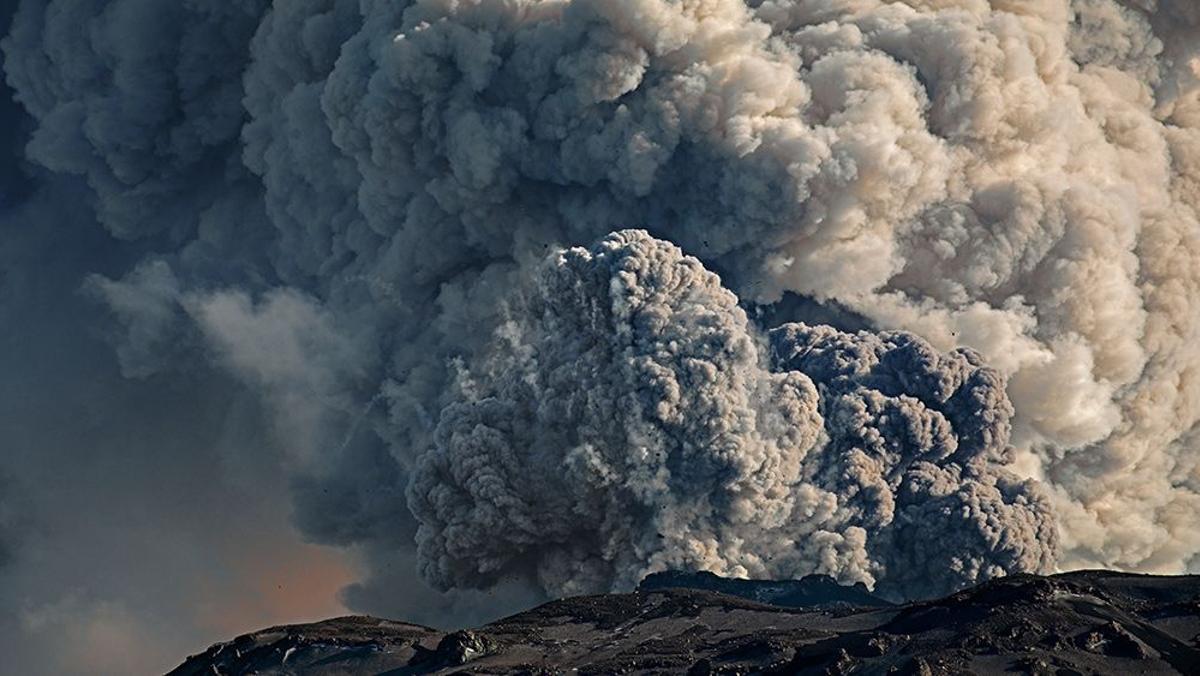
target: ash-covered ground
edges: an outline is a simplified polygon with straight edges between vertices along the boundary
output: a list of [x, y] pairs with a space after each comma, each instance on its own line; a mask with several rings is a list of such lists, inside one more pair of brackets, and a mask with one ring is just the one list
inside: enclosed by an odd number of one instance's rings
[[314, 624], [277, 627], [242, 636], [187, 659], [171, 676], [210, 674], [623, 674], [664, 673], [711, 674], [961, 674], [1024, 673], [1056, 675], [1200, 673], [1200, 576], [1163, 577], [1086, 570], [1047, 577], [1020, 575], [994, 580], [941, 599], [893, 605], [859, 587], [842, 587], [819, 575], [794, 582], [757, 582], [729, 580], [710, 575], [665, 574], [649, 577], [635, 593], [577, 597], [553, 602], [476, 629], [447, 632], [397, 621], [351, 616]]

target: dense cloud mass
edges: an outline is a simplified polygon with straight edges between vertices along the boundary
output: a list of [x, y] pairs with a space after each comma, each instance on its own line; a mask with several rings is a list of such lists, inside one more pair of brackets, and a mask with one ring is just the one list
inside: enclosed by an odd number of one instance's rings
[[900, 597], [943, 593], [1005, 572], [1052, 570], [1057, 540], [1048, 500], [1032, 485], [1005, 472], [1011, 410], [1002, 378], [969, 350], [941, 356], [920, 338], [907, 333], [850, 334], [792, 323], [771, 332], [772, 373], [764, 347], [735, 298], [699, 261], [641, 231], [621, 231], [588, 249], [574, 248], [556, 256], [536, 275], [534, 288], [498, 330], [496, 348], [479, 371], [462, 376], [461, 399], [442, 410], [434, 448], [422, 458], [410, 488], [410, 504], [421, 525], [417, 535], [425, 577], [442, 587], [490, 585], [496, 577], [533, 567], [542, 586], [556, 594], [629, 587], [652, 571], [699, 568], [737, 577], [786, 578], [816, 572], [874, 584]]
[[782, 532], [793, 511], [813, 513], [828, 507], [831, 497], [801, 483], [801, 468], [820, 431], [816, 389], [803, 375], [768, 373], [738, 299], [695, 259], [641, 231], [621, 231], [601, 241], [591, 250], [576, 248], [561, 253], [536, 276], [535, 287], [499, 330], [497, 350], [485, 363], [483, 372], [463, 375], [462, 400], [443, 408], [436, 434], [436, 447], [423, 456], [410, 488], [410, 503], [421, 524], [418, 536], [426, 576], [440, 586], [488, 585], [494, 577], [533, 562], [542, 584], [556, 594], [631, 586], [652, 570], [686, 568], [757, 577], [826, 560], [835, 571], [863, 566], [841, 533], [821, 531], [823, 515], [803, 525], [804, 539]]
[[[1057, 564], [1178, 573], [1200, 567], [1200, 349], [1200, 12], [1190, 0], [296, 0], [186, 0], [23, 0], [4, 46], [6, 78], [34, 122], [25, 154], [40, 172], [76, 177], [110, 243], [69, 280], [114, 320], [107, 330], [124, 376], [149, 382], [212, 369], [257, 394], [285, 456], [297, 524], [309, 538], [362, 552], [371, 573], [347, 598], [370, 610], [419, 540], [421, 570], [440, 588], [532, 577], [547, 591], [627, 585], [639, 572], [676, 564], [755, 576], [825, 570], [915, 594], [1013, 570], [1039, 570]], [[547, 476], [543, 491], [513, 486], [517, 475]], [[619, 303], [647, 302], [645, 319]], [[588, 373], [595, 387], [563, 386]]]
[[1001, 374], [982, 364], [978, 353], [965, 347], [943, 355], [917, 336], [903, 332], [845, 334], [826, 326], [787, 324], [770, 332], [774, 367], [808, 375], [819, 387], [828, 445], [819, 456], [813, 475], [838, 497], [839, 508], [867, 533], [867, 549], [879, 574], [879, 591], [901, 597], [933, 596], [1012, 571], [1042, 572], [1053, 569], [1057, 555], [1057, 534], [1050, 502], [1034, 482], [1020, 479], [1008, 470], [1014, 451], [1009, 444], [1012, 410]]

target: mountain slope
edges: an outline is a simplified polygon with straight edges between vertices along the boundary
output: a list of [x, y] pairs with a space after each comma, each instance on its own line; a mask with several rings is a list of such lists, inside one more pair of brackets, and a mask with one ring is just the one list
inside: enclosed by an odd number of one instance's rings
[[[1022, 575], [996, 580], [942, 599], [892, 606], [859, 588], [832, 586], [826, 577], [773, 583], [726, 580], [709, 575], [666, 574], [649, 578], [636, 592], [558, 600], [474, 630], [448, 633], [400, 622], [359, 617], [264, 630], [218, 645], [186, 661], [171, 674], [339, 674], [654, 673], [956, 674], [960, 673], [1115, 674], [1200, 673], [1200, 576], [1162, 577], [1089, 571], [1042, 577]], [[748, 600], [754, 597], [772, 599], [778, 606]]]

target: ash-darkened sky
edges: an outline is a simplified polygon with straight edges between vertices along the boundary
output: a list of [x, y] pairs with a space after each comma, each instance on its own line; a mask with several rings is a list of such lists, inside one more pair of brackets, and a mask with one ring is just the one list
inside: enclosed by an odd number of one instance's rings
[[0, 193], [0, 653], [24, 674], [160, 672], [212, 642], [255, 627], [356, 611], [445, 626], [483, 621], [557, 595], [627, 589], [646, 574], [675, 567], [757, 579], [825, 573], [899, 599], [938, 594], [1006, 573], [1096, 567], [1157, 572], [1200, 571], [1200, 8], [1189, 0], [916, 1], [720, 0], [311, 0], [20, 0], [4, 17]]

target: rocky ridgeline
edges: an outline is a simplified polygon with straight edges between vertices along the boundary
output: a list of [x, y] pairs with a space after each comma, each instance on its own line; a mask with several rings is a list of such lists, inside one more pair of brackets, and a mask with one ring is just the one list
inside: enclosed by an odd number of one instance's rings
[[552, 674], [677, 673], [700, 674], [890, 674], [1034, 673], [1051, 675], [1200, 673], [1200, 576], [1162, 577], [1090, 571], [1043, 577], [1020, 575], [997, 580], [936, 600], [894, 606], [860, 586], [844, 587], [821, 575], [787, 582], [728, 580], [709, 574], [663, 573], [647, 578], [637, 592], [563, 599], [473, 630], [445, 632], [401, 622], [362, 617], [341, 618], [315, 624], [272, 628], [217, 645], [183, 663], [171, 674]]

